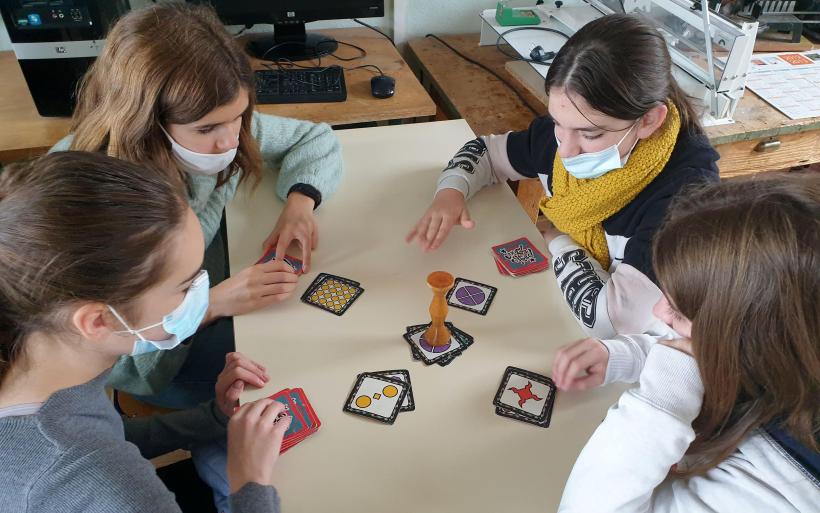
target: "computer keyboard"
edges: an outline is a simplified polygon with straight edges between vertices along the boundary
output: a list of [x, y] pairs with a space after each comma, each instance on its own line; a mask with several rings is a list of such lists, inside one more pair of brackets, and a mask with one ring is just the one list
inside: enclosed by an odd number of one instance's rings
[[257, 104], [265, 104], [336, 102], [346, 101], [347, 95], [343, 69], [339, 66], [330, 66], [315, 68], [296, 68], [261, 70], [255, 71]]

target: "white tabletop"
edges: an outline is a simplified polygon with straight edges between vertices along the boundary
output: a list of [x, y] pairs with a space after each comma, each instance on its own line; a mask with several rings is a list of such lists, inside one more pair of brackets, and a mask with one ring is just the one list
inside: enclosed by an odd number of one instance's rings
[[[244, 393], [245, 402], [285, 389], [303, 387], [322, 422], [321, 430], [284, 454], [277, 466], [275, 482], [287, 512], [395, 512], [554, 512], [574, 460], [621, 390], [617, 386], [580, 393], [558, 393], [550, 427], [545, 429], [495, 415], [492, 400], [508, 364], [548, 375], [556, 348], [583, 335], [564, 303], [551, 271], [515, 279], [498, 274], [489, 247], [525, 235], [545, 251], [543, 241], [507, 185], [492, 186], [479, 193], [469, 204], [477, 227], [473, 230], [456, 229], [440, 250], [427, 254], [404, 243], [404, 235], [429, 204], [441, 168], [460, 146], [475, 136], [464, 120], [451, 121], [336, 131], [344, 152], [345, 176], [339, 191], [317, 210], [321, 236], [311, 272], [301, 278], [296, 294], [284, 303], [235, 319], [237, 349], [267, 366], [272, 380], [265, 389]], [[435, 269], [498, 287], [498, 293], [486, 317], [451, 307], [448, 320], [475, 337], [474, 344], [446, 368], [414, 361], [402, 336], [407, 325], [429, 322], [428, 308], [432, 295], [424, 279]], [[281, 208], [271, 174], [251, 196], [241, 190], [227, 209], [230, 261], [233, 274], [256, 261]], [[359, 372], [408, 368], [417, 410], [400, 414], [392, 426], [341, 410]], [[303, 303], [298, 299], [319, 271], [336, 274], [361, 282], [365, 292], [341, 318]]]

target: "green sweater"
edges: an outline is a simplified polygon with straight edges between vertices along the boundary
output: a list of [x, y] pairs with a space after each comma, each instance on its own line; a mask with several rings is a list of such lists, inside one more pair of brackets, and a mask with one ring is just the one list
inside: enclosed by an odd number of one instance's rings
[[[342, 155], [339, 143], [328, 124], [315, 124], [311, 122], [262, 114], [254, 113], [251, 130], [260, 147], [261, 154], [266, 167], [278, 171], [277, 193], [284, 201], [290, 188], [297, 184], [311, 185], [320, 192], [323, 198], [330, 196], [337, 188], [343, 173]], [[226, 205], [235, 195], [240, 174], [236, 174], [222, 187], [216, 188], [217, 176], [189, 175], [189, 200], [202, 225], [206, 247], [210, 245], [218, 231], [223, 211]], [[49, 152], [69, 150], [74, 135], [68, 135], [52, 147]]]
[[[292, 187], [297, 184], [305, 184], [317, 189], [324, 201], [337, 189], [343, 175], [343, 165], [340, 145], [329, 125], [293, 119], [254, 113], [251, 130], [259, 145], [265, 167], [278, 173], [276, 189], [278, 195], [283, 201]], [[217, 188], [217, 176], [189, 175], [189, 203], [200, 221], [206, 244], [205, 263], [212, 286], [226, 278], [226, 248], [219, 231], [222, 216], [226, 205], [235, 195], [240, 175], [236, 174], [228, 182]], [[190, 345], [181, 345], [172, 350], [150, 353], [136, 357], [123, 356], [112, 371], [108, 385], [137, 395], [153, 395], [164, 389], [178, 371], [187, 356]], [[74, 135], [68, 135], [52, 147], [49, 152], [69, 150]], [[259, 221], [269, 223], [272, 230], [275, 219]]]

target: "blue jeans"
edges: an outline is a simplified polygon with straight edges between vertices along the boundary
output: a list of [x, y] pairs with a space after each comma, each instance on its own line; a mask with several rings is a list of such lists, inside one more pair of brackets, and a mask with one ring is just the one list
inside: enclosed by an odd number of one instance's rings
[[218, 513], [231, 513], [228, 497], [230, 492], [227, 476], [227, 439], [224, 438], [207, 444], [201, 444], [191, 448], [192, 461], [199, 476], [212, 490], [214, 502]]

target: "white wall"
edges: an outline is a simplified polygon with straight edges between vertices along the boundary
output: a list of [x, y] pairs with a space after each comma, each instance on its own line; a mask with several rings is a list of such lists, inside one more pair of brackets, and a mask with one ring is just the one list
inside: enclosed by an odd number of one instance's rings
[[[437, 35], [448, 34], [479, 33], [480, 29], [479, 13], [486, 9], [494, 8], [498, 0], [394, 0], [396, 16], [394, 22], [397, 43], [402, 43], [408, 40], [423, 37], [430, 32]], [[509, 0], [508, 5], [514, 7], [535, 5], [535, 0]]]

